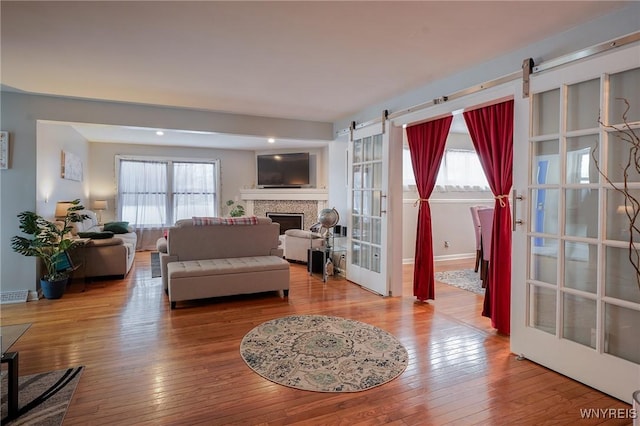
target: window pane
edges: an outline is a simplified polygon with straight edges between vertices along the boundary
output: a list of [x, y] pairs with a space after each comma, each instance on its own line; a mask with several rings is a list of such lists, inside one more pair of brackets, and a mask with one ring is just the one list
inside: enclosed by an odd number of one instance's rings
[[638, 333], [638, 324], [640, 324], [640, 311], [630, 309], [613, 305], [605, 304], [605, 352], [640, 365], [640, 333]]
[[[621, 192], [607, 188], [606, 192], [607, 196], [606, 222], [606, 233], [608, 239], [625, 241], [629, 243], [631, 235], [631, 222], [629, 215], [633, 218], [633, 209], [629, 201], [625, 204], [625, 197]], [[640, 189], [629, 189], [628, 194], [637, 200], [640, 200]], [[640, 235], [634, 231], [633, 238], [634, 243], [640, 242]], [[637, 220], [636, 225], [640, 224]]]
[[607, 135], [608, 141], [608, 165], [606, 174], [610, 181], [617, 183], [625, 182], [625, 171], [627, 176], [626, 178], [627, 182], [640, 182], [640, 174], [635, 167], [636, 162], [635, 151], [630, 150], [638, 143], [632, 140], [629, 135], [622, 132], [613, 132]]
[[530, 278], [539, 281], [551, 284], [557, 284], [558, 249], [558, 240], [555, 239], [535, 237], [531, 239], [531, 261]]
[[174, 175], [173, 184], [173, 222], [194, 216], [215, 216], [216, 197], [215, 190], [215, 165], [211, 163], [173, 163], [173, 171]]
[[629, 258], [629, 248], [623, 248], [607, 247], [606, 251], [605, 270], [605, 277], [606, 283], [605, 296], [612, 297], [636, 303], [640, 303], [640, 289], [637, 282], [636, 272]]
[[531, 215], [531, 231], [533, 232], [558, 235], [558, 197], [559, 191], [556, 189], [533, 189], [531, 197], [532, 202], [531, 206], [532, 210]]
[[568, 86], [567, 95], [568, 106], [567, 107], [567, 131], [594, 128], [598, 127], [599, 110], [600, 100], [600, 79], [595, 79]]
[[556, 138], [555, 140], [533, 142], [532, 146], [533, 164], [536, 166], [532, 168], [532, 183], [541, 185], [544, 184], [558, 184], [560, 175], [559, 170], [559, 142]]
[[563, 299], [563, 317], [564, 321], [563, 334], [563, 338], [594, 348], [596, 345], [596, 304], [594, 300], [570, 294], [565, 293]]
[[637, 68], [616, 74], [610, 75], [609, 114], [609, 124], [619, 124], [623, 122], [622, 116], [626, 109], [626, 105], [621, 98], [627, 99], [631, 104], [635, 103], [627, 113], [627, 121], [630, 122], [640, 121], [640, 110], [636, 102], [631, 102], [640, 98], [640, 68]]
[[436, 184], [443, 186], [469, 187], [479, 189], [484, 189], [489, 187], [487, 180], [476, 152], [469, 150], [459, 150], [447, 149], [444, 154], [437, 177]]
[[564, 267], [565, 271], [564, 286], [596, 294], [597, 282], [597, 246], [593, 244], [566, 241], [565, 244]]
[[120, 160], [119, 193], [119, 206], [121, 219], [128, 222], [134, 227], [160, 227], [166, 223], [167, 215], [166, 209], [167, 197], [167, 167], [165, 162]]
[[579, 184], [598, 183], [599, 179], [599, 175], [592, 154], [597, 160], [599, 153], [598, 144], [599, 139], [597, 135], [580, 136], [567, 139], [566, 166], [566, 183]]
[[535, 94], [533, 98], [533, 135], [535, 136], [553, 134], [558, 133], [559, 131], [560, 93], [560, 89], [556, 89], [542, 93]]
[[383, 148], [382, 136], [383, 135], [380, 134], [373, 136], [373, 158], [371, 158], [375, 161], [380, 160], [382, 160], [383, 156], [382, 148]]
[[531, 313], [532, 318], [530, 326], [546, 332], [555, 335], [556, 323], [556, 292], [557, 291], [538, 286], [533, 285], [530, 287]]
[[565, 205], [566, 215], [565, 234], [570, 236], [596, 238], [598, 235], [598, 189], [567, 189], [565, 193]]

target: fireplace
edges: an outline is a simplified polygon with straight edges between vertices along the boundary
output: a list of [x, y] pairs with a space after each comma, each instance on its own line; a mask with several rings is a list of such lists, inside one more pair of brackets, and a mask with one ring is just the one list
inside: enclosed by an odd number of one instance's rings
[[271, 212], [267, 212], [266, 216], [272, 219], [272, 221], [280, 224], [280, 234], [284, 234], [286, 230], [291, 229], [303, 229], [304, 219], [304, 213], [289, 213]]

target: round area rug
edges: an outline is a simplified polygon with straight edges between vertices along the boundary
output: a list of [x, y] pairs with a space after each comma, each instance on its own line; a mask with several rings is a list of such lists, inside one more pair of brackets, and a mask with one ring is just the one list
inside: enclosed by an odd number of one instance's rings
[[299, 389], [322, 392], [356, 392], [366, 390], [387, 383], [398, 376], [406, 369], [408, 362], [408, 353], [399, 341], [386, 331], [362, 322], [338, 317], [305, 315], [280, 318], [268, 321], [256, 327], [243, 337], [240, 348], [241, 356], [250, 368], [263, 377], [278, 384]]

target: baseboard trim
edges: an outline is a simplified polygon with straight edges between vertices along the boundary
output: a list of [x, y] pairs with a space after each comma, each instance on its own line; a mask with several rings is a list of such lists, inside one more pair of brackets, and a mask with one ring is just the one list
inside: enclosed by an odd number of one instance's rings
[[445, 261], [456, 260], [471, 259], [475, 259], [476, 255], [475, 253], [460, 253], [462, 254], [446, 255], [434, 256], [434, 261]]
[[[471, 259], [475, 259], [476, 255], [475, 253], [459, 253], [461, 254], [446, 255], [434, 256], [434, 261], [445, 261], [456, 260]], [[403, 258], [402, 264], [415, 264], [415, 259], [413, 258]]]

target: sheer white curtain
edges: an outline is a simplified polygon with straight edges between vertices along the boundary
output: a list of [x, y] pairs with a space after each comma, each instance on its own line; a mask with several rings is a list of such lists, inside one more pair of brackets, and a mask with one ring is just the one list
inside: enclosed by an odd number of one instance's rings
[[216, 216], [218, 211], [219, 175], [219, 160], [202, 161], [192, 160], [175, 161], [168, 159], [118, 158], [118, 217], [135, 228], [138, 235], [138, 249], [155, 249], [156, 240], [162, 235], [164, 229], [179, 220], [196, 216]]
[[196, 216], [215, 216], [216, 196], [216, 182], [215, 165], [211, 163], [202, 163], [174, 162], [173, 167], [173, 221]]
[[460, 187], [461, 188], [478, 186], [484, 189], [489, 187], [486, 177], [480, 163], [479, 158], [476, 152], [471, 150], [464, 150], [448, 149], [445, 153], [437, 178], [436, 185]]
[[[457, 187], [461, 189], [467, 187], [479, 187], [483, 190], [488, 190], [489, 186], [485, 175], [476, 152], [472, 150], [467, 150], [447, 149], [444, 154], [437, 176], [436, 185], [445, 188]], [[406, 187], [416, 187], [415, 179], [411, 165], [410, 154], [408, 148], [403, 151], [403, 185]]]
[[128, 222], [135, 229], [138, 236], [137, 249], [146, 249], [155, 247], [155, 241], [162, 234], [162, 230], [167, 221], [167, 162], [158, 161], [126, 160], [122, 159], [119, 163], [118, 208], [120, 220]]

